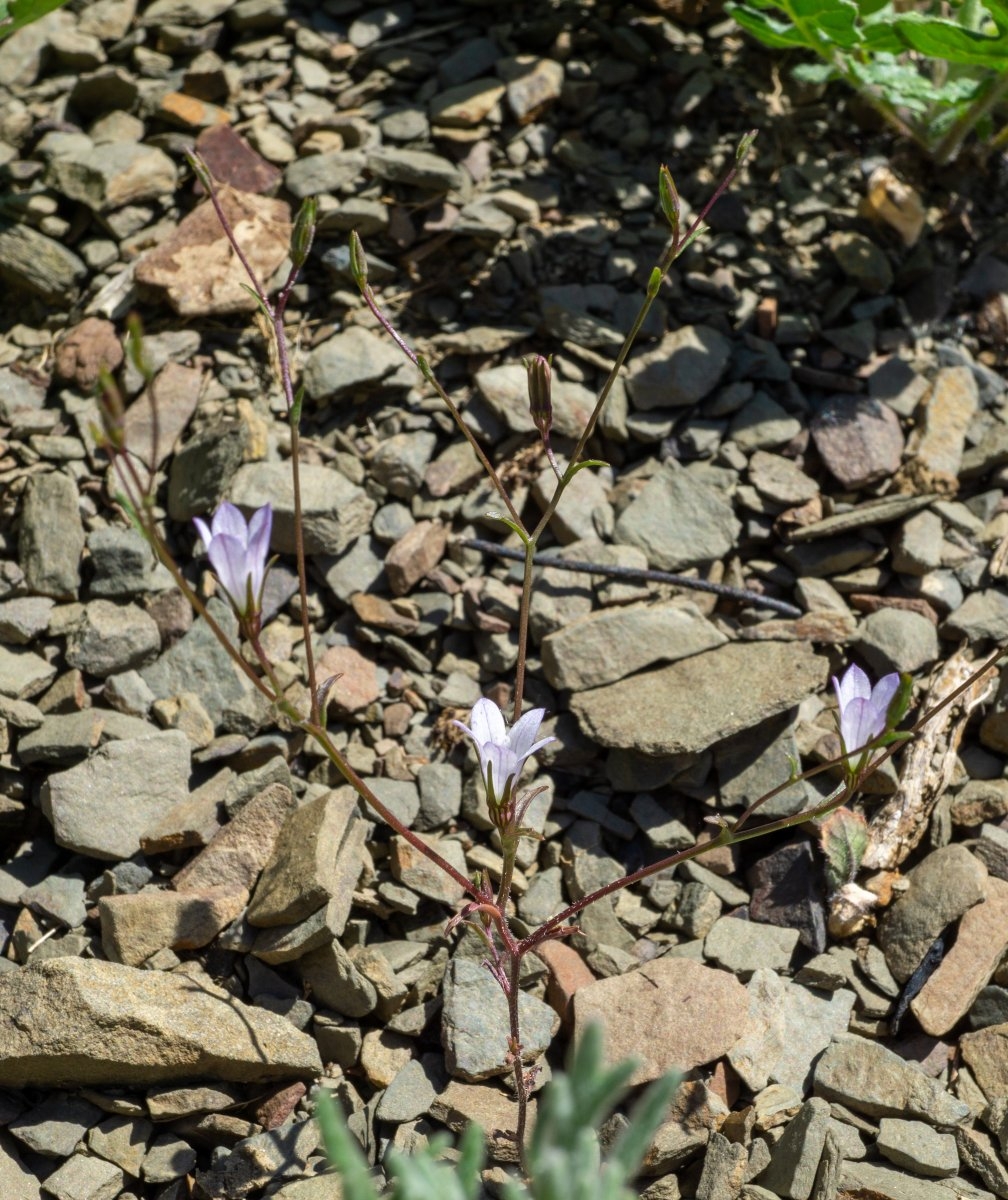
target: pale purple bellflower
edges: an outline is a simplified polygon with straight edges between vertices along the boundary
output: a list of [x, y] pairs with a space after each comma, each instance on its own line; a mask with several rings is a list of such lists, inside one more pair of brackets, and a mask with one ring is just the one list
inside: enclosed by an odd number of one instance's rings
[[839, 730], [844, 754], [852, 755], [863, 748], [885, 731], [889, 707], [900, 686], [900, 676], [894, 672], [882, 677], [873, 688], [866, 673], [853, 663], [839, 680], [835, 675], [832, 679], [837, 698]]
[[247, 523], [239, 508], [228, 502], [223, 502], [216, 511], [209, 527], [201, 518], [194, 518], [194, 523], [206, 548], [209, 559], [222, 590], [240, 618], [251, 620], [259, 613], [267, 567], [272, 521], [272, 507], [268, 504], [255, 511]]
[[526, 713], [508, 730], [504, 716], [498, 705], [486, 698], [481, 698], [472, 709], [469, 727], [458, 721], [454, 722], [475, 744], [479, 757], [481, 771], [490, 807], [499, 807], [509, 802], [514, 787], [528, 758], [555, 739], [551, 736], [536, 740], [545, 712], [543, 708], [533, 709]]

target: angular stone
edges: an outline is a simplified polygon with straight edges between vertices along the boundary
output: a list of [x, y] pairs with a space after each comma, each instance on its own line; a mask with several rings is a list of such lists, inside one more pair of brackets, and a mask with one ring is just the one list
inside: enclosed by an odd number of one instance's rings
[[56, 1085], [137, 1086], [179, 1079], [211, 1079], [250, 1082], [316, 1075], [322, 1069], [314, 1041], [277, 1015], [241, 1004], [207, 978], [190, 978], [186, 974], [145, 971], [93, 959], [61, 958], [0, 975], [0, 1073], [10, 1087], [51, 1087]]
[[313, 348], [305, 363], [304, 380], [306, 395], [318, 402], [329, 401], [352, 395], [356, 391], [375, 386], [389, 375], [400, 369], [407, 360], [390, 339], [356, 325], [351, 325]]
[[707, 325], [688, 325], [666, 334], [655, 348], [631, 359], [627, 379], [627, 390], [637, 411], [683, 407], [695, 404], [714, 389], [724, 372], [731, 354], [732, 342], [722, 334]]
[[440, 521], [419, 521], [391, 547], [386, 556], [385, 563], [390, 589], [395, 596], [404, 596], [439, 564], [444, 554], [447, 543], [447, 530]]
[[85, 537], [80, 515], [77, 489], [72, 479], [58, 471], [32, 477], [26, 489], [22, 506], [19, 545], [19, 560], [28, 586], [32, 591], [58, 599], [76, 599], [79, 583], [79, 561], [85, 545]]
[[152, 822], [187, 795], [190, 766], [190, 744], [183, 734], [169, 730], [146, 737], [109, 742], [81, 764], [49, 776], [42, 786], [40, 806], [53, 827], [57, 844], [100, 859], [117, 861], [130, 858], [140, 850], [140, 837]]
[[100, 370], [115, 372], [123, 361], [123, 348], [113, 324], [109, 321], [95, 317], [88, 317], [74, 326], [61, 338], [56, 352], [55, 367], [56, 374], [62, 379], [73, 382], [80, 392], [89, 392], [98, 381]]
[[272, 783], [258, 793], [216, 834], [205, 848], [173, 876], [172, 887], [177, 891], [201, 892], [216, 885], [251, 891], [261, 871], [271, 855], [283, 825], [297, 804], [291, 789], [280, 783]]
[[938, 371], [929, 393], [921, 405], [916, 426], [908, 445], [908, 453], [912, 456], [906, 467], [908, 474], [926, 490], [957, 490], [967, 430], [979, 407], [979, 391], [976, 379], [970, 366], [943, 367]]
[[177, 178], [175, 164], [163, 151], [146, 144], [122, 141], [99, 145], [82, 154], [54, 157], [50, 163], [48, 173], [48, 185], [69, 199], [83, 203], [94, 212], [103, 213], [126, 205], [154, 199], [174, 192]]
[[0, 695], [17, 700], [25, 700], [35, 696], [44, 691], [55, 677], [57, 670], [55, 666], [39, 655], [27, 650], [9, 650], [6, 646], [0, 645]]
[[960, 1039], [960, 1048], [964, 1060], [972, 1072], [978, 1085], [989, 1100], [993, 1101], [1008, 1094], [1008, 1023], [1003, 1023], [972, 1032], [963, 1034]]
[[717, 920], [705, 938], [703, 956], [717, 962], [727, 970], [744, 977], [763, 967], [788, 972], [799, 938], [799, 930], [749, 921], [725, 915]]
[[99, 1157], [74, 1154], [46, 1178], [46, 1191], [57, 1200], [114, 1200], [120, 1194], [125, 1178], [124, 1173], [118, 1166]]
[[256, 888], [248, 910], [248, 921], [253, 926], [270, 927], [302, 921], [323, 906], [330, 906], [327, 918], [334, 936], [341, 936], [350, 910], [353, 893], [364, 865], [363, 852], [369, 825], [360, 817], [356, 793], [349, 787], [327, 793], [294, 809], [287, 818]]
[[805, 1102], [799, 1112], [789, 1123], [773, 1149], [770, 1164], [758, 1177], [760, 1185], [779, 1197], [786, 1197], [790, 1200], [810, 1200], [829, 1126], [830, 1108], [826, 1101], [814, 1097]]
[[113, 674], [140, 667], [152, 661], [160, 650], [161, 640], [158, 626], [145, 610], [134, 604], [119, 605], [107, 600], [95, 599], [86, 606], [83, 623], [68, 637], [66, 656], [68, 665], [79, 668], [86, 674], [103, 679]]
[[[167, 699], [187, 691], [193, 692], [199, 696], [205, 710], [221, 720], [224, 712], [249, 694], [251, 685], [231, 659], [205, 621], [199, 617], [181, 638], [160, 655], [156, 661], [141, 672], [142, 680], [157, 699]], [[230, 638], [237, 638], [237, 624], [231, 612], [221, 601], [213, 600], [209, 611]]]
[[731, 975], [685, 958], [666, 956], [634, 970], [580, 987], [574, 995], [574, 1035], [579, 1038], [587, 1024], [595, 1020], [603, 1026], [605, 1059], [612, 1064], [631, 1057], [640, 1063], [631, 1080], [632, 1086], [649, 1081], [672, 1069], [684, 1071], [712, 1062], [728, 1051], [745, 1031], [747, 1020], [747, 996], [744, 987]]
[[127, 409], [124, 420], [125, 439], [131, 453], [149, 468], [160, 466], [167, 460], [195, 412], [204, 385], [204, 371], [197, 367], [189, 367], [170, 361], [161, 368], [152, 383]]
[[[508, 1020], [507, 1000], [495, 979], [475, 961], [456, 957], [450, 963], [445, 975], [441, 1033], [446, 1068], [452, 1076], [473, 1083], [505, 1074], [509, 1071], [507, 1038]], [[518, 999], [522, 1033], [522, 1056], [524, 1062], [532, 1063], [546, 1051], [559, 1028], [559, 1018], [550, 1006], [522, 991]]]
[[883, 915], [878, 932], [878, 943], [885, 955], [888, 966], [898, 982], [905, 982], [916, 969], [938, 934], [984, 898], [988, 878], [985, 866], [961, 844], [954, 843], [931, 853], [907, 874], [908, 888]]
[[661, 602], [653, 605], [635, 605], [602, 610], [568, 624], [548, 635], [541, 644], [544, 674], [551, 685], [562, 690], [579, 691], [617, 681], [657, 662], [675, 661], [724, 644], [727, 637], [695, 609], [677, 602]]
[[379, 698], [380, 690], [375, 662], [350, 646], [332, 646], [318, 660], [318, 676], [321, 681], [333, 676], [337, 677], [327, 696], [327, 702], [334, 711], [343, 714], [361, 713]]
[[[175, 231], [142, 257], [135, 268], [136, 283], [151, 290], [181, 316], [203, 316], [256, 310], [256, 300], [245, 289], [249, 279], [227, 240], [211, 203], [206, 201], [182, 220]], [[219, 190], [220, 203], [253, 269], [265, 288], [288, 254], [292, 227], [288, 205], [281, 201], [241, 192], [224, 185]]]
[[541, 116], [553, 102], [561, 96], [564, 79], [564, 71], [561, 63], [552, 58], [518, 55], [513, 57], [500, 59], [496, 65], [498, 73], [506, 82], [508, 104], [520, 124], [525, 125]]
[[[391, 841], [390, 868], [396, 881], [425, 897], [452, 906], [463, 897], [463, 891], [460, 885], [415, 848], [402, 835], [395, 835]], [[464, 876], [467, 876], [466, 858], [461, 844], [455, 839], [422, 838], [422, 840]]]
[[213, 178], [243, 192], [270, 196], [275, 194], [282, 180], [282, 171], [255, 151], [249, 143], [229, 125], [223, 124], [206, 129], [196, 140], [196, 150], [208, 167]]
[[15, 292], [26, 292], [37, 295], [50, 304], [64, 305], [76, 296], [79, 283], [88, 273], [87, 266], [77, 255], [56, 240], [23, 223], [0, 227], [0, 278]]
[[378, 1002], [378, 994], [374, 985], [356, 966], [340, 942], [335, 940], [298, 960], [302, 978], [316, 1000], [340, 1015], [355, 1018], [365, 1017], [374, 1011]]
[[181, 893], [156, 889], [144, 890], [136, 894], [105, 896], [98, 901], [102, 932], [102, 946], [109, 960], [131, 966], [138, 966], [159, 950], [166, 948], [177, 950], [195, 949], [208, 945], [218, 933], [240, 915], [248, 899], [247, 891], [225, 885]]
[[822, 684], [825, 667], [808, 644], [764, 643], [731, 643], [667, 666], [573, 696], [571, 706], [585, 732], [603, 746], [635, 750], [645, 755], [666, 756], [698, 753], [719, 741], [791, 707]]
[[940, 1133], [923, 1122], [887, 1117], [880, 1120], [878, 1137], [876, 1145], [879, 1152], [889, 1161], [913, 1173], [935, 1178], [945, 1178], [957, 1174], [959, 1163], [955, 1137], [948, 1133]]
[[9, 1127], [14, 1136], [32, 1151], [50, 1158], [70, 1157], [91, 1128], [101, 1120], [101, 1110], [81, 1096], [55, 1094], [47, 1097], [39, 1104], [11, 1122]]
[[[476, 387], [492, 413], [513, 433], [531, 433], [532, 427], [528, 404], [528, 377], [526, 369], [521, 364], [505, 364], [480, 370], [473, 376]], [[583, 384], [554, 378], [552, 382], [551, 397], [553, 408], [553, 433], [559, 437], [578, 438], [594, 406], [594, 397]]]
[[819, 1055], [830, 1043], [833, 1037], [846, 1031], [856, 996], [851, 990], [840, 988], [828, 996], [784, 979], [770, 968], [761, 967], [753, 973], [747, 987], [749, 1002], [747, 1031], [728, 1052], [728, 1061], [754, 1094], [773, 1083], [788, 1086], [802, 1094], [807, 1092], [811, 1074]]
[[[496, 1161], [514, 1163], [518, 1161], [518, 1152], [514, 1136], [516, 1107], [514, 1100], [497, 1086], [481, 1084], [468, 1084], [458, 1080], [451, 1080], [432, 1102], [428, 1111], [431, 1117], [459, 1134], [472, 1122], [487, 1132], [487, 1151], [490, 1158]], [[530, 1129], [534, 1124], [537, 1103], [534, 1097], [530, 1100], [528, 1122]]]
[[899, 419], [893, 410], [878, 400], [840, 393], [829, 397], [819, 406], [810, 423], [810, 429], [815, 446], [828, 470], [847, 489], [857, 489], [890, 477], [898, 470], [902, 459], [904, 441]]
[[837, 1038], [826, 1050], [816, 1065], [813, 1083], [815, 1094], [873, 1117], [919, 1118], [934, 1125], [955, 1125], [969, 1118], [970, 1107], [946, 1091], [940, 1082], [926, 1075], [918, 1068], [876, 1042], [853, 1035], [844, 1035]]
[[8, 1200], [43, 1200], [43, 1196], [37, 1176], [25, 1166], [18, 1153], [14, 1141], [5, 1134], [0, 1132], [0, 1193]]
[[720, 559], [732, 550], [741, 527], [725, 493], [688, 469], [664, 467], [646, 483], [634, 501], [626, 507], [616, 522], [615, 541], [636, 546], [646, 553], [650, 567], [672, 572]]
[[[356, 486], [337, 470], [326, 467], [303, 464], [301, 468], [302, 507], [305, 551], [309, 555], [340, 554], [357, 538], [368, 531], [376, 506], [363, 489]], [[293, 494], [289, 464], [260, 462], [247, 464], [238, 470], [230, 489], [230, 500], [249, 515], [269, 500], [273, 510], [271, 550], [292, 555], [295, 549]]]
[[911, 1004], [911, 1008], [925, 1032], [937, 1036], [948, 1033], [970, 1009], [1008, 949], [1008, 882], [992, 876], [987, 878], [985, 898], [962, 916], [954, 944]]
[[461, 187], [463, 179], [462, 170], [443, 157], [426, 151], [407, 149], [387, 145], [369, 148], [366, 153], [366, 164], [369, 171], [380, 179], [414, 186], [439, 192]]

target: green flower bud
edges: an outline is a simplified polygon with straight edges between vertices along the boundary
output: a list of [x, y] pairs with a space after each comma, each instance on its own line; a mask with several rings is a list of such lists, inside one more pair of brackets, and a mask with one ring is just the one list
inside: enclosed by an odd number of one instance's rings
[[299, 269], [304, 265], [310, 251], [314, 237], [317, 214], [317, 199], [313, 196], [304, 200], [298, 213], [292, 233], [290, 254], [293, 265]]
[[551, 361], [540, 354], [523, 360], [527, 371], [530, 414], [534, 425], [545, 442], [548, 442], [553, 420], [551, 397]]
[[352, 231], [349, 240], [351, 270], [354, 280], [361, 292], [367, 287], [368, 279], [368, 265], [361, 240], [356, 231]]
[[671, 174], [667, 166], [663, 164], [660, 168], [659, 175], [659, 194], [662, 210], [671, 227], [674, 240], [678, 240], [680, 221], [680, 200]]

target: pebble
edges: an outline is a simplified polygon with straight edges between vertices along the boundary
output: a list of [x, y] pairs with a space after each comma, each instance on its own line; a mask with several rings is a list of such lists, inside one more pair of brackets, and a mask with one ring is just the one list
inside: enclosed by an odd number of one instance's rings
[[904, 447], [904, 437], [896, 413], [882, 401], [843, 394], [836, 394], [827, 398], [814, 412], [809, 427], [816, 448], [826, 467], [844, 488], [854, 490], [874, 484], [895, 474], [901, 464]]
[[880, 1122], [877, 1143], [878, 1150], [888, 1161], [913, 1173], [931, 1178], [947, 1178], [958, 1173], [959, 1161], [955, 1137], [948, 1133], [940, 1133], [924, 1122], [904, 1120], [885, 1116]]
[[940, 649], [937, 629], [932, 621], [922, 614], [893, 607], [887, 607], [871, 613], [860, 623], [857, 647], [861, 656], [877, 677], [892, 671], [913, 673], [931, 665], [939, 658]]
[[716, 387], [726, 369], [731, 353], [732, 343], [714, 328], [702, 325], [687, 325], [665, 336], [656, 348], [633, 357], [627, 375], [627, 389], [636, 410], [646, 412], [656, 409], [679, 408], [698, 403]]
[[21, 524], [18, 548], [20, 565], [31, 591], [59, 600], [76, 599], [79, 585], [79, 564], [86, 542], [79, 511], [77, 490], [72, 479], [62, 473], [54, 472], [34, 477], [27, 488], [21, 511]]
[[793, 955], [799, 941], [799, 930], [757, 923], [726, 916], [716, 921], [704, 940], [704, 956], [744, 979], [762, 967], [785, 972], [789, 971]]

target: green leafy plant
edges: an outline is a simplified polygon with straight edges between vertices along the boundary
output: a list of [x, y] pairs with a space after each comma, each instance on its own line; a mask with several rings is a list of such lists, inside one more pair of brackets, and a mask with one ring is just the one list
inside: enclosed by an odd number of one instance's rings
[[909, 136], [939, 163], [953, 159], [972, 130], [984, 141], [1000, 147], [1008, 140], [1008, 127], [996, 130], [996, 109], [1008, 96], [1008, 5], [1002, 0], [930, 0], [908, 9], [889, 0], [750, 0], [725, 5], [740, 26], [770, 48], [813, 51], [821, 61], [800, 63], [792, 70], [796, 79], [818, 84], [840, 79], [856, 89], [903, 133]]
[[[650, 1086], [632, 1112], [625, 1128], [603, 1159], [596, 1131], [625, 1093], [636, 1066], [630, 1061], [607, 1067], [603, 1060], [602, 1032], [598, 1026], [589, 1026], [579, 1044], [572, 1050], [566, 1074], [559, 1074], [546, 1086], [527, 1150], [528, 1181], [513, 1181], [505, 1186], [505, 1200], [633, 1200], [635, 1193], [627, 1186], [636, 1174], [680, 1080], [676, 1074], [665, 1075]], [[468, 1125], [454, 1157], [446, 1160], [447, 1138], [436, 1138], [411, 1156], [390, 1152], [385, 1164], [393, 1182], [385, 1200], [477, 1200], [484, 1157], [484, 1134], [476, 1125]], [[318, 1097], [316, 1112], [328, 1156], [341, 1181], [344, 1200], [378, 1200], [374, 1179], [360, 1148], [328, 1093]]]
[[22, 27], [40, 19], [47, 14], [64, 5], [68, 0], [0, 0], [0, 41]]

